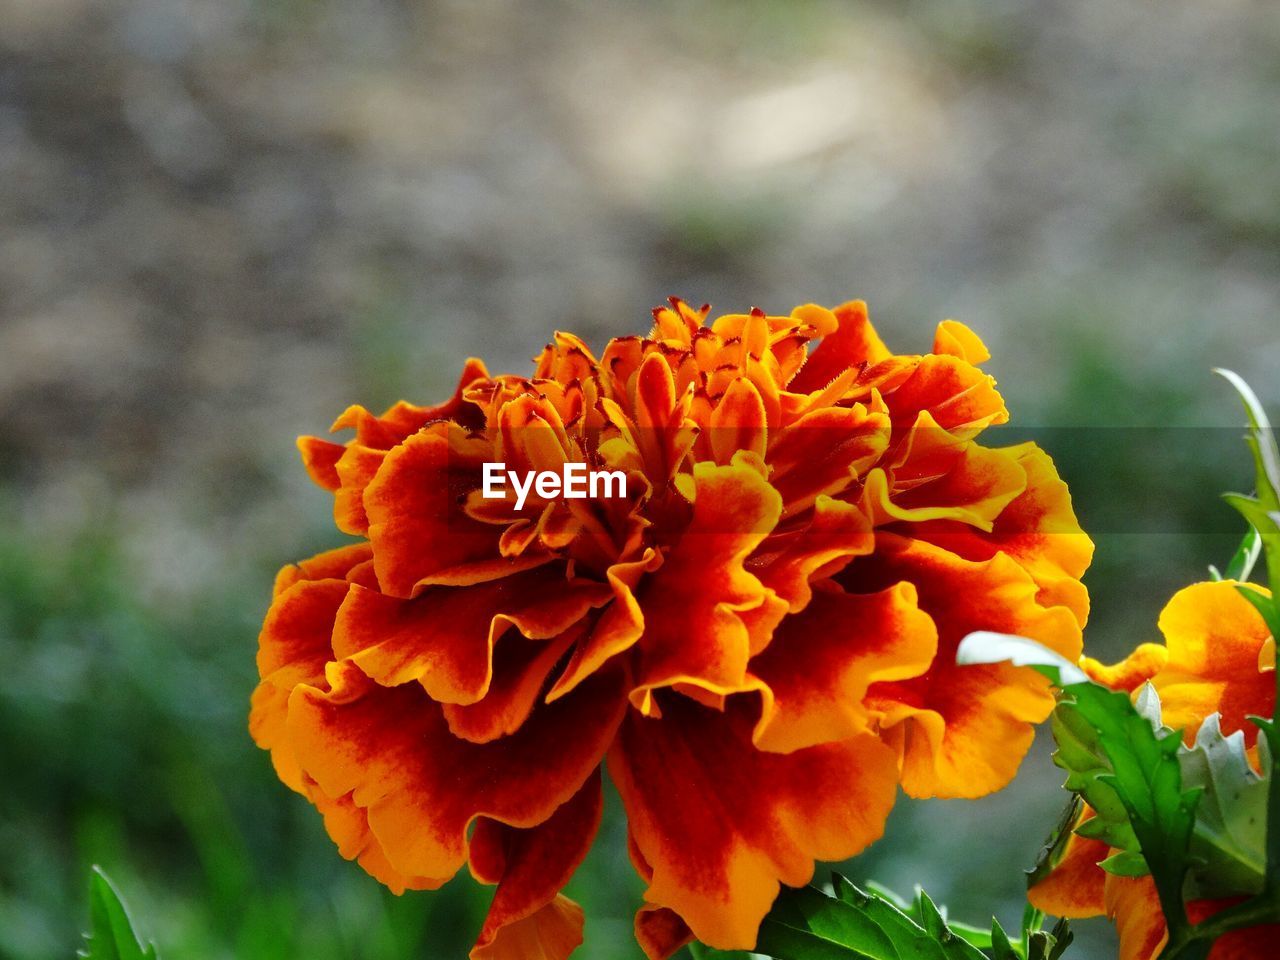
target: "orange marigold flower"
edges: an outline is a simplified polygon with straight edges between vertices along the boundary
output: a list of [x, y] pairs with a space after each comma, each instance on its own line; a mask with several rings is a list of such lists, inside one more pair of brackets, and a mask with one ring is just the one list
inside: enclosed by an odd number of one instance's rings
[[[893, 355], [872, 328], [862, 303], [718, 317], [673, 299], [647, 336], [613, 339], [598, 358], [575, 336], [557, 333], [529, 376], [493, 376], [470, 360], [451, 399], [436, 408], [399, 404], [379, 417], [354, 406], [334, 426], [356, 431], [345, 444], [304, 437], [299, 446], [312, 478], [335, 494], [336, 524], [362, 541], [284, 570], [263, 627], [251, 727], [285, 782], [317, 805], [339, 850], [395, 890], [439, 886], [463, 866], [497, 890], [473, 958], [565, 957], [581, 939], [582, 912], [559, 892], [588, 850], [600, 815], [601, 766], [606, 766], [627, 811], [631, 858], [648, 885], [635, 933], [649, 957], [666, 958], [693, 936], [718, 948], [750, 948], [780, 885], [807, 883], [817, 861], [851, 857], [880, 835], [900, 782], [912, 796], [980, 796], [1008, 783], [1054, 699], [1037, 673], [1005, 665], [956, 667], [955, 647], [970, 630], [990, 629], [1030, 636], [1076, 659], [1089, 600], [1079, 580], [1092, 554], [1049, 458], [1031, 443], [995, 450], [976, 441], [987, 426], [1008, 420], [980, 339], [959, 323], [942, 323], [930, 355]], [[590, 500], [541, 495], [484, 497], [483, 464], [501, 462], [514, 471], [561, 471], [568, 462], [624, 474], [626, 496]]]
[[[1083, 657], [1080, 665], [1094, 681], [1132, 694], [1149, 681], [1160, 695], [1164, 723], [1183, 732], [1186, 744], [1192, 745], [1205, 717], [1219, 712], [1224, 735], [1243, 730], [1248, 744], [1256, 744], [1258, 729], [1246, 719], [1247, 715], [1272, 716], [1275, 702], [1275, 647], [1266, 625], [1254, 607], [1240, 595], [1234, 580], [1196, 583], [1177, 592], [1160, 614], [1159, 625], [1166, 644], [1143, 643], [1124, 661], [1111, 667]], [[1072, 834], [1054, 869], [1029, 890], [1031, 904], [1050, 914], [1072, 918], [1106, 915], [1115, 920], [1121, 943], [1121, 960], [1155, 960], [1167, 942], [1167, 929], [1152, 877], [1123, 877], [1110, 874], [1097, 865], [1114, 852], [1104, 842]], [[1280, 927], [1268, 925], [1235, 931], [1217, 940], [1209, 955], [1210, 960], [1242, 960], [1271, 954]], [[1187, 912], [1193, 924], [1237, 903], [1238, 899], [1190, 901]], [[1086, 806], [1083, 820], [1094, 815]]]

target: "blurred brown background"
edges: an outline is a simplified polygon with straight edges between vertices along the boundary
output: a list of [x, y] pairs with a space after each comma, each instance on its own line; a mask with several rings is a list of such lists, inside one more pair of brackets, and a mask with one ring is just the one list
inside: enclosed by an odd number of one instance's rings
[[[275, 783], [243, 731], [256, 631], [274, 566], [336, 542], [324, 493], [310, 489], [291, 445], [296, 433], [321, 431], [345, 405], [439, 398], [468, 354], [520, 371], [555, 328], [573, 329], [598, 348], [609, 336], [646, 330], [649, 308], [673, 293], [726, 311], [865, 298], [888, 341], [904, 353], [927, 348], [937, 320], [956, 316], [983, 334], [1016, 421], [1042, 427], [1160, 427], [1140, 449], [1071, 431], [1052, 448], [1098, 541], [1092, 646], [1107, 657], [1154, 635], [1154, 617], [1170, 592], [1224, 559], [1239, 529], [1215, 493], [1249, 481], [1236, 403], [1208, 367], [1231, 366], [1280, 404], [1280, 6], [1269, 0], [911, 0], [904, 2], [396, 2], [392, 0], [0, 0], [0, 509], [0, 755], [0, 955], [31, 959], [69, 951], [82, 918], [83, 865], [99, 860], [123, 878], [168, 956], [452, 957], [484, 903], [469, 891], [391, 901], [331, 852], [303, 805]], [[1060, 802], [1046, 748], [1037, 750], [1015, 790], [979, 804], [903, 804], [890, 839], [850, 870], [904, 888], [919, 880], [967, 919], [1016, 921], [1021, 877]], [[628, 957], [632, 884], [620, 853], [589, 862], [589, 957]], [[1205, 455], [1202, 426], [1232, 427]]]

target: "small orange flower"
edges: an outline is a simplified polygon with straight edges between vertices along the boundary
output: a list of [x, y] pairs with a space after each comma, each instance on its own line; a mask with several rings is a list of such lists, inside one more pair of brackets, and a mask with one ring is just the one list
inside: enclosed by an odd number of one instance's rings
[[[1220, 712], [1223, 734], [1244, 730], [1247, 744], [1256, 745], [1258, 729], [1245, 718], [1250, 715], [1272, 716], [1275, 702], [1275, 645], [1261, 617], [1231, 581], [1197, 583], [1176, 593], [1158, 619], [1166, 644], [1141, 644], [1125, 661], [1109, 667], [1087, 657], [1081, 660], [1082, 669], [1096, 682], [1133, 693], [1149, 681], [1160, 695], [1164, 723], [1183, 732], [1186, 744], [1192, 745], [1205, 717]], [[1166, 944], [1167, 930], [1152, 877], [1120, 877], [1105, 872], [1098, 864], [1114, 852], [1102, 841], [1071, 835], [1058, 864], [1028, 892], [1032, 904], [1049, 914], [1077, 919], [1105, 914], [1115, 920], [1121, 943], [1121, 960], [1154, 960]], [[1215, 942], [1209, 960], [1242, 960], [1271, 954], [1280, 927], [1262, 926], [1232, 932]], [[1234, 904], [1238, 899], [1191, 901], [1187, 916], [1196, 923]], [[1093, 816], [1086, 807], [1084, 819]]]
[[[955, 646], [972, 629], [1026, 634], [1075, 659], [1089, 602], [1079, 579], [1092, 554], [1049, 458], [1032, 444], [992, 450], [974, 438], [1008, 416], [992, 379], [976, 367], [989, 356], [979, 338], [957, 322], [942, 323], [930, 355], [892, 355], [874, 331], [861, 303], [716, 318], [673, 299], [647, 336], [613, 339], [598, 358], [575, 336], [559, 333], [528, 376], [494, 376], [470, 360], [451, 399], [436, 408], [399, 404], [380, 417], [355, 406], [334, 425], [356, 431], [344, 445], [308, 437], [299, 443], [312, 478], [335, 494], [336, 525], [362, 541], [284, 570], [262, 630], [251, 729], [284, 781], [316, 804], [341, 852], [395, 890], [437, 887], [464, 866], [497, 890], [473, 958], [566, 957], [581, 938], [582, 912], [559, 892], [589, 848], [600, 814], [602, 764], [618, 789], [628, 818], [631, 858], [648, 885], [635, 932], [649, 957], [665, 958], [694, 936], [718, 948], [750, 948], [780, 885], [807, 883], [816, 861], [851, 857], [880, 835], [900, 781], [912, 796], [981, 796], [1009, 782], [1053, 699], [1037, 673], [1005, 665], [956, 667]], [[516, 471], [561, 471], [567, 462], [625, 474], [624, 498], [484, 497], [483, 464], [497, 461]]]

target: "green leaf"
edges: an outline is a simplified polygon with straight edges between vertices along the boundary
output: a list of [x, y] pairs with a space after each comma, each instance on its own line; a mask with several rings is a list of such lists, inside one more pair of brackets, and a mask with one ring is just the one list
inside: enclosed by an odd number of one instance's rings
[[[1081, 835], [1101, 838], [1120, 850], [1142, 855], [1155, 883], [1172, 934], [1182, 932], [1188, 925], [1181, 892], [1191, 867], [1190, 846], [1200, 789], [1183, 790], [1178, 753], [1181, 737], [1161, 727], [1154, 690], [1143, 692], [1141, 713], [1125, 693], [1112, 691], [1087, 679], [1074, 680], [1083, 673], [1056, 653], [1025, 639], [982, 633], [969, 635], [961, 643], [956, 657], [959, 663], [980, 663], [1004, 660], [1037, 668], [1059, 686], [1061, 698], [1052, 721], [1059, 748], [1054, 761], [1068, 772], [1067, 788], [1081, 794], [1098, 815], [1078, 830]], [[1127, 857], [1113, 865], [1131, 871], [1135, 861]]]
[[1191, 866], [1190, 847], [1200, 789], [1184, 790], [1178, 754], [1181, 738], [1173, 732], [1157, 732], [1150, 719], [1137, 711], [1127, 695], [1090, 682], [1067, 685], [1062, 691], [1064, 698], [1054, 712], [1073, 719], [1070, 728], [1077, 731], [1086, 727], [1093, 730], [1098, 758], [1110, 768], [1109, 774], [1092, 769], [1083, 774], [1084, 796], [1092, 805], [1091, 792], [1098, 793], [1103, 786], [1120, 801], [1128, 816], [1128, 824], [1138, 841], [1138, 850], [1146, 860], [1171, 927], [1186, 923], [1181, 891]]
[[[1266, 876], [1265, 836], [1270, 779], [1255, 772], [1247, 759], [1243, 730], [1223, 737], [1218, 713], [1204, 719], [1192, 749], [1183, 748], [1179, 754], [1184, 786], [1203, 788], [1190, 850], [1198, 861], [1190, 874], [1195, 898], [1214, 898], [1257, 893], [1262, 890]], [[1270, 756], [1266, 738], [1259, 738], [1258, 745], [1263, 772], [1270, 772]]]
[[920, 892], [913, 908], [922, 913], [919, 923], [893, 902], [859, 889], [838, 875], [832, 881], [837, 894], [831, 897], [811, 887], [783, 892], [762, 924], [756, 950], [778, 960], [986, 960], [984, 954], [951, 928], [931, 900]]
[[1280, 450], [1277, 446], [1272, 428], [1261, 402], [1243, 378], [1229, 370], [1219, 368], [1214, 371], [1229, 381], [1240, 396], [1249, 419], [1250, 431], [1249, 443], [1254, 449], [1257, 470], [1259, 499], [1271, 510], [1280, 510]]
[[[1114, 767], [1100, 732], [1089, 713], [1081, 711], [1075, 700], [1064, 700], [1055, 710], [1050, 722], [1057, 747], [1053, 761], [1068, 774], [1063, 787], [1080, 795], [1094, 810], [1095, 816], [1077, 828], [1077, 833], [1087, 838], [1099, 840], [1120, 851], [1141, 854], [1141, 845], [1130, 821], [1130, 811], [1116, 784]], [[1124, 694], [1118, 694], [1136, 722], [1142, 722], [1150, 734], [1150, 725], [1132, 706]], [[1095, 697], [1098, 707], [1119, 711], [1118, 700], [1104, 707], [1107, 701]]]
[[1021, 953], [1009, 939], [998, 920], [993, 919], [991, 935], [992, 947], [991, 957], [995, 960], [1023, 960]]
[[[1041, 930], [1047, 915], [1029, 902], [1025, 905], [1021, 925], [1022, 938], [1025, 945], [1031, 935]], [[1079, 797], [1073, 797], [1073, 802], [1078, 805]]]
[[1031, 907], [1024, 916], [1021, 942], [1010, 941], [1006, 933], [997, 921], [993, 920], [991, 957], [995, 960], [1056, 960], [1061, 956], [1073, 939], [1068, 922], [1065, 918], [1058, 921], [1051, 932], [1039, 929], [1039, 924], [1043, 919], [1043, 914]]
[[90, 888], [90, 905], [91, 931], [85, 934], [86, 946], [78, 951], [78, 956], [87, 960], [158, 960], [154, 944], [143, 946], [135, 932], [133, 923], [121, 896], [103, 870], [95, 865], [92, 869]]
[[1261, 553], [1262, 541], [1256, 529], [1251, 525], [1246, 532], [1241, 543], [1224, 573], [1219, 571], [1215, 566], [1210, 565], [1209, 569], [1212, 579], [1216, 581], [1226, 580], [1243, 581], [1248, 580]]
[[988, 930], [952, 920], [948, 920], [948, 926], [953, 933], [971, 945], [982, 950], [989, 950], [992, 945], [992, 933]]
[[[1265, 553], [1269, 579], [1273, 594], [1280, 594], [1280, 450], [1277, 446], [1273, 430], [1258, 399], [1246, 382], [1232, 371], [1216, 370], [1235, 387], [1243, 403], [1249, 422], [1249, 433], [1246, 439], [1255, 461], [1256, 487], [1253, 497], [1240, 494], [1227, 494], [1225, 500], [1246, 518], [1258, 535]], [[1259, 609], [1274, 635], [1280, 632], [1280, 610], [1275, 601], [1257, 601], [1250, 598]]]
[[[889, 902], [908, 915], [912, 915], [915, 908], [914, 902], [908, 901], [889, 888], [872, 881], [867, 881], [864, 885], [867, 891], [880, 898]], [[833, 886], [838, 897], [848, 903], [856, 904], [861, 902], [862, 892], [845, 877], [837, 872], [832, 873]]]
[[1073, 940], [1074, 935], [1066, 918], [1060, 918], [1050, 932], [1040, 930], [1031, 934], [1026, 960], [1059, 960]]
[[1146, 876], [1149, 872], [1145, 859], [1140, 852], [1132, 851], [1120, 851], [1099, 862], [1099, 866], [1107, 872], [1117, 876], [1135, 877]]
[[948, 934], [948, 925], [943, 915], [922, 888], [917, 888], [916, 911], [917, 920], [932, 937], [940, 938]]
[[[757, 953], [778, 960], [990, 960], [1056, 960], [1071, 938], [1063, 921], [1050, 933], [1039, 929], [1045, 915], [1029, 906], [1023, 916], [1021, 941], [1011, 941], [995, 920], [990, 931], [948, 920], [945, 913], [918, 887], [915, 899], [909, 902], [889, 890], [869, 883], [864, 891], [836, 872], [832, 876], [832, 896], [814, 888], [784, 889], [761, 925]], [[694, 958], [729, 956], [700, 948]]]

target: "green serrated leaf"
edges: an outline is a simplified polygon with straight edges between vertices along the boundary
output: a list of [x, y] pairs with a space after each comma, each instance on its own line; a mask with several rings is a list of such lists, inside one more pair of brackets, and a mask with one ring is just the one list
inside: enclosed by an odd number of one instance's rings
[[1121, 851], [1102, 860], [1098, 865], [1107, 872], [1116, 876], [1133, 877], [1146, 876], [1149, 872], [1145, 859], [1140, 852], [1130, 851]]
[[[1054, 761], [1069, 773], [1065, 786], [1083, 796], [1097, 815], [1077, 832], [1102, 840], [1118, 850], [1144, 857], [1172, 924], [1186, 924], [1181, 891], [1191, 865], [1189, 850], [1199, 789], [1183, 790], [1177, 752], [1181, 738], [1160, 728], [1157, 703], [1144, 702], [1145, 715], [1138, 711], [1125, 693], [1112, 691], [1083, 677], [1082, 672], [1059, 655], [1028, 639], [980, 632], [964, 638], [956, 655], [959, 663], [987, 663], [1005, 660], [1038, 668], [1059, 686], [1061, 699], [1053, 715], [1053, 730], [1058, 746]], [[1130, 857], [1115, 861], [1114, 866], [1133, 873], [1137, 861]]]
[[[1083, 674], [1060, 656], [1029, 640], [990, 634], [972, 634], [963, 640], [956, 656], [960, 663], [985, 663], [1005, 660], [1038, 668], [1059, 686], [1061, 699], [1054, 713], [1054, 732], [1060, 746], [1054, 760], [1068, 772], [1067, 787], [1081, 794], [1097, 813], [1098, 824], [1084, 827], [1120, 849], [1143, 856], [1156, 887], [1172, 939], [1184, 937], [1189, 927], [1182, 894], [1192, 863], [1190, 848], [1200, 788], [1183, 789], [1178, 753], [1181, 737], [1161, 728], [1157, 701], [1143, 704], [1148, 715], [1139, 712], [1125, 693], [1110, 690], [1087, 679], [1067, 681]], [[1122, 865], [1131, 869], [1134, 861], [1128, 858]]]
[[949, 919], [948, 924], [950, 931], [973, 946], [981, 950], [988, 950], [992, 944], [992, 935], [990, 931], [972, 925], [959, 922]]
[[[905, 913], [910, 915], [914, 909], [914, 903], [905, 899], [892, 890], [873, 881], [867, 881], [864, 885], [867, 891], [879, 898], [889, 902]], [[845, 877], [833, 871], [833, 886], [838, 879], [843, 885], [843, 890], [850, 891], [850, 898], [846, 902], [859, 902], [865, 895]], [[840, 899], [846, 899], [842, 894]], [[842, 888], [837, 886], [839, 892]]]
[[1201, 791], [1197, 788], [1184, 791], [1178, 753], [1181, 739], [1177, 734], [1157, 732], [1148, 718], [1139, 714], [1125, 694], [1088, 682], [1063, 687], [1064, 698], [1056, 710], [1080, 717], [1096, 733], [1100, 756], [1111, 768], [1111, 773], [1091, 775], [1089, 782], [1107, 785], [1121, 801], [1154, 881], [1171, 930], [1187, 925], [1181, 891], [1191, 867], [1190, 843], [1195, 821], [1195, 810]]
[[1056, 708], [1051, 719], [1051, 727], [1057, 747], [1053, 761], [1068, 774], [1063, 787], [1082, 796], [1094, 810], [1095, 816], [1078, 827], [1076, 832], [1086, 838], [1099, 840], [1120, 851], [1140, 852], [1139, 840], [1130, 823], [1129, 811], [1111, 779], [1113, 768], [1107, 756], [1098, 730], [1071, 702], [1064, 702]]
[[90, 907], [91, 931], [84, 935], [86, 944], [76, 955], [87, 960], [159, 960], [154, 944], [143, 945], [135, 932], [135, 928], [123, 899], [104, 871], [96, 865], [92, 869], [90, 885]]
[[[1258, 893], [1262, 890], [1266, 876], [1265, 839], [1270, 778], [1256, 774], [1249, 762], [1242, 730], [1225, 737], [1221, 734], [1219, 714], [1215, 713], [1203, 721], [1193, 748], [1180, 750], [1179, 757], [1184, 785], [1204, 789], [1197, 811], [1191, 850], [1197, 861], [1191, 875], [1194, 897], [1211, 898]], [[1263, 771], [1270, 771], [1270, 758], [1266, 737], [1258, 740]]]
[[[945, 912], [919, 887], [915, 899], [908, 902], [889, 889], [869, 883], [864, 891], [840, 874], [832, 872], [832, 896], [813, 888], [784, 890], [762, 925], [757, 951], [777, 960], [988, 960], [988, 954], [996, 960], [1029, 960], [1026, 945], [1028, 937], [1042, 948], [1033, 960], [1047, 960], [1057, 937], [1039, 929], [1045, 915], [1029, 905], [1022, 917], [1022, 940], [1012, 942], [995, 919], [991, 931], [948, 920]], [[695, 958], [720, 958], [721, 954], [695, 953]]]
[[[1097, 815], [1078, 826], [1075, 832], [1086, 839], [1099, 840], [1111, 847], [1123, 851], [1133, 851], [1138, 849], [1138, 841], [1128, 821], [1128, 814], [1123, 802], [1107, 779], [1107, 770], [1099, 767], [1096, 781], [1083, 784], [1082, 794], [1092, 795], [1096, 799], [1105, 795], [1109, 808], [1106, 813]], [[1077, 780], [1074, 774], [1069, 780]]]
[[986, 960], [983, 953], [950, 928], [927, 896], [919, 895], [916, 903], [942, 925], [931, 932], [890, 901], [861, 890], [841, 878], [840, 896], [829, 896], [811, 887], [797, 890], [784, 890], [762, 924], [756, 950], [779, 960]]

